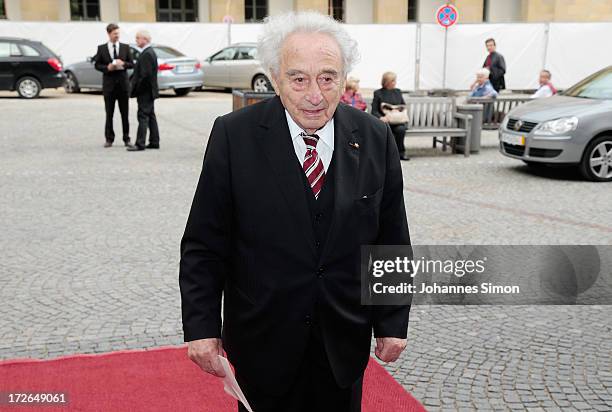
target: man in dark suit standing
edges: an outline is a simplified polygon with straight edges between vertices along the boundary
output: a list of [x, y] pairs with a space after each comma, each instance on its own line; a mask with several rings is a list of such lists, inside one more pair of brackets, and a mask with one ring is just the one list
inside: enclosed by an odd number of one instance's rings
[[[159, 93], [157, 79], [158, 66], [156, 53], [150, 45], [151, 41], [151, 37], [148, 31], [142, 30], [136, 33], [136, 42], [141, 51], [140, 56], [135, 66], [133, 75], [131, 79], [131, 97], [137, 97], [138, 109], [138, 121], [139, 123], [135, 145], [127, 147], [127, 151], [138, 151], [145, 150], [145, 147], [151, 149], [159, 149], [159, 133], [158, 126], [154, 109], [154, 100], [159, 97]], [[149, 129], [149, 144], [145, 146], [147, 129]]]
[[103, 72], [103, 92], [105, 104], [106, 117], [105, 128], [105, 137], [106, 141], [104, 147], [111, 147], [115, 137], [113, 126], [113, 118], [115, 106], [115, 102], [118, 102], [122, 120], [123, 140], [126, 146], [130, 145], [128, 112], [129, 96], [129, 82], [127, 70], [133, 68], [133, 58], [129, 46], [119, 42], [120, 33], [119, 26], [114, 23], [110, 23], [106, 28], [109, 40], [107, 43], [99, 45], [94, 60], [96, 70]]
[[[386, 363], [396, 361], [406, 346], [409, 305], [369, 306], [361, 303], [360, 244], [409, 245], [410, 241], [404, 202], [402, 173], [397, 146], [388, 125], [366, 113], [339, 102], [348, 73], [358, 58], [357, 44], [337, 21], [315, 12], [290, 13], [266, 18], [257, 52], [273, 83], [278, 96], [216, 119], [207, 146], [200, 177], [182, 241], [179, 281], [181, 291], [184, 337], [188, 344], [188, 356], [207, 373], [224, 377], [219, 358], [224, 349], [235, 368], [237, 380], [254, 412], [332, 411], [360, 411], [363, 375], [369, 358], [372, 331], [376, 339], [376, 356]], [[223, 294], [223, 321], [220, 313]]]
[[488, 53], [489, 53], [483, 64], [483, 68], [487, 68], [490, 73], [489, 79], [494, 89], [499, 93], [501, 90], [506, 88], [505, 81], [506, 65], [504, 57], [496, 51], [496, 41], [492, 38], [488, 38], [485, 43]]

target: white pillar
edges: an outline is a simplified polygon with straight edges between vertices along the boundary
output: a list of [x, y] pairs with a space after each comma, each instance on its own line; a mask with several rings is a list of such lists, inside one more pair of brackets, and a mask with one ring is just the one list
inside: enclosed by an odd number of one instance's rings
[[58, 20], [61, 21], [71, 21], [71, 19], [70, 0], [59, 0], [58, 5]]
[[351, 24], [369, 24], [373, 23], [374, 18], [373, 14], [374, 6], [374, 0], [344, 0], [345, 6], [345, 22]]
[[107, 23], [119, 21], [120, 17], [119, 12], [119, 0], [100, 0], [100, 20]]
[[294, 0], [268, 0], [268, 15], [273, 15], [285, 12], [294, 10]]
[[19, 21], [21, 20], [21, 7], [20, 0], [5, 0], [5, 8], [6, 16], [8, 20]]
[[210, 0], [198, 0], [198, 21], [201, 22], [206, 23], [210, 22]]

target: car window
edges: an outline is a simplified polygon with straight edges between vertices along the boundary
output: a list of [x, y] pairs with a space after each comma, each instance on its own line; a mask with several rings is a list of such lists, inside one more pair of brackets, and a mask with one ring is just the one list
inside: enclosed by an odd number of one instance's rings
[[23, 56], [29, 57], [33, 57], [40, 56], [40, 53], [36, 49], [29, 45], [23, 44], [20, 45], [20, 46]]
[[612, 99], [612, 69], [607, 69], [594, 74], [566, 90], [563, 94], [567, 96], [584, 98], [603, 99]]
[[227, 48], [222, 50], [216, 54], [212, 56], [211, 60], [214, 61], [221, 61], [232, 60], [234, 57], [236, 53], [236, 49], [234, 48]]
[[154, 50], [158, 58], [163, 59], [169, 59], [179, 57], [184, 57], [184, 54], [170, 47], [164, 46], [156, 46], [155, 45]]
[[132, 56], [134, 60], [135, 61], [139, 59], [141, 53], [140, 52], [138, 49], [131, 47], [130, 47], [132, 55]]
[[6, 58], [10, 56], [10, 44], [6, 42], [0, 42], [0, 58]]
[[22, 55], [22, 53], [19, 47], [16, 43], [10, 43], [10, 56], [13, 57], [21, 57]]
[[235, 59], [240, 60], [254, 60], [256, 57], [256, 53], [257, 49], [253, 47], [242, 47], [238, 49], [238, 52], [235, 58]]

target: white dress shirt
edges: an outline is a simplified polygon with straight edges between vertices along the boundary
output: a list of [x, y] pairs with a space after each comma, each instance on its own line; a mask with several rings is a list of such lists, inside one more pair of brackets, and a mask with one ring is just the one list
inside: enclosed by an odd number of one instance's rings
[[553, 92], [549, 85], [547, 84], [543, 84], [545, 85], [540, 85], [536, 92], [530, 97], [535, 98], [549, 97], [553, 96]]
[[[319, 138], [316, 148], [318, 154], [322, 161], [325, 171], [327, 172], [332, 159], [334, 148], [334, 121], [332, 117], [322, 128], [317, 130], [315, 133]], [[300, 134], [305, 132], [292, 118], [286, 109], [285, 110], [287, 121], [295, 152], [300, 164], [303, 165], [307, 150], [306, 144]]]
[[[109, 41], [107, 44], [109, 52], [111, 59], [114, 59], [113, 51], [113, 47], [113, 43]], [[119, 42], [115, 42], [114, 44], [116, 47], [116, 51], [118, 57], [119, 55], [120, 44]]]

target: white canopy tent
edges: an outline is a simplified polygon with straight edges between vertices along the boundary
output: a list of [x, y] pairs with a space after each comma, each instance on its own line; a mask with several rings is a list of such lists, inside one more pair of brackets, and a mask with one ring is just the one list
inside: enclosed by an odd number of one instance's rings
[[[486, 56], [484, 40], [490, 37], [496, 38], [499, 52], [505, 56], [507, 67], [506, 84], [509, 89], [532, 89], [536, 87], [539, 69], [548, 68], [553, 74], [553, 83], [559, 88], [567, 87], [595, 71], [612, 64], [612, 54], [606, 40], [612, 37], [612, 23], [511, 23], [507, 24], [459, 24], [447, 29], [446, 73], [444, 73], [444, 29], [435, 24], [390, 24], [346, 25], [347, 30], [358, 41], [361, 61], [351, 74], [361, 79], [361, 87], [378, 88], [382, 73], [389, 70], [398, 73], [398, 87], [405, 89], [431, 89], [438, 88], [467, 89], [473, 80], [475, 71], [481, 66]], [[138, 29], [145, 28], [150, 31], [155, 42], [175, 47], [188, 55], [203, 59], [231, 42], [256, 41], [261, 25], [255, 24], [176, 23], [120, 23], [123, 41], [131, 41]], [[0, 25], [0, 36], [23, 37], [42, 41], [61, 56], [65, 64], [81, 61], [95, 52], [96, 45], [106, 41], [105, 22], [24, 22], [2, 21]]]

